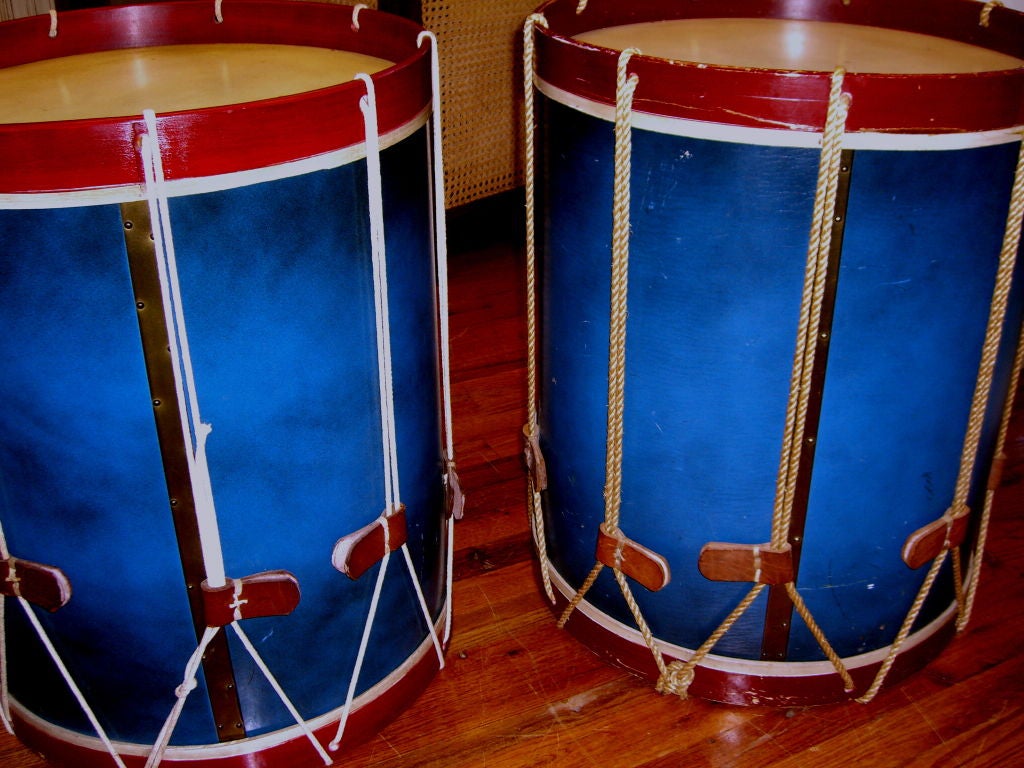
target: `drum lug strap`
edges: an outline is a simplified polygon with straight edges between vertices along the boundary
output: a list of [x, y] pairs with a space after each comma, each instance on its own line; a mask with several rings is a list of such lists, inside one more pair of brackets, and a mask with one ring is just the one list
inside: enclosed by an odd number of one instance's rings
[[995, 492], [1001, 485], [1008, 458], [1005, 451], [1002, 451], [993, 458], [989, 473], [986, 491]]
[[527, 469], [533, 483], [533, 490], [538, 493], [547, 489], [547, 480], [546, 463], [539, 442], [539, 430], [528, 424], [523, 427], [524, 441], [524, 457]]
[[0, 594], [9, 597], [19, 597], [52, 613], [65, 605], [71, 598], [72, 590], [68, 578], [59, 568], [13, 557], [0, 561]]
[[205, 619], [208, 627], [221, 627], [243, 619], [288, 615], [295, 609], [299, 602], [300, 592], [297, 578], [283, 569], [258, 573], [238, 579], [229, 578], [224, 586], [212, 588], [206, 580], [201, 585]]
[[446, 497], [446, 516], [448, 519], [463, 520], [465, 504], [465, 496], [462, 490], [454, 461], [448, 461], [444, 478], [445, 491]]
[[387, 555], [403, 546], [407, 540], [405, 505], [400, 505], [395, 512], [383, 515], [368, 525], [343, 537], [336, 542], [332, 554], [332, 565], [353, 580], [357, 579], [371, 567]]
[[667, 558], [625, 536], [620, 529], [611, 527], [606, 522], [599, 527], [595, 559], [603, 565], [620, 571], [651, 591], [658, 591], [669, 583], [671, 576]]
[[776, 548], [769, 543], [752, 545], [720, 542], [709, 542], [702, 547], [698, 560], [698, 569], [704, 577], [712, 581], [727, 582], [749, 582], [757, 584], [778, 585], [794, 582], [795, 570], [791, 544]]
[[943, 551], [953, 549], [960, 546], [966, 538], [970, 509], [965, 505], [958, 505], [958, 508], [951, 508], [940, 518], [918, 529], [907, 538], [902, 550], [902, 557], [907, 566], [916, 569], [938, 557]]

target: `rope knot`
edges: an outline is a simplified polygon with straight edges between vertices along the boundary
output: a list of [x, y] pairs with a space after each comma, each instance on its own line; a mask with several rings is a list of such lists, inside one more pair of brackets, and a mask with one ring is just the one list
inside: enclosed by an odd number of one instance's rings
[[676, 695], [685, 700], [688, 696], [688, 690], [694, 679], [694, 668], [679, 660], [671, 662], [659, 677], [655, 688], [658, 693]]
[[175, 689], [176, 698], [183, 699], [187, 697], [191, 691], [195, 690], [197, 686], [197, 679], [193, 677], [184, 682]]

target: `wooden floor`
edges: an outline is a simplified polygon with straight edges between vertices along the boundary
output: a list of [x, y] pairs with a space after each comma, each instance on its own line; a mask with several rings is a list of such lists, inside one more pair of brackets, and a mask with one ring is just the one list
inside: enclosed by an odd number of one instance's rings
[[[425, 693], [379, 735], [349, 752], [339, 764], [350, 766], [424, 766], [510, 768], [541, 765], [619, 768], [694, 767], [937, 766], [1024, 766], [1024, 655], [1020, 651], [1024, 609], [1024, 413], [1018, 409], [1010, 462], [1000, 494], [978, 602], [971, 627], [924, 670], [866, 705], [853, 704], [797, 709], [739, 708], [656, 695], [647, 683], [606, 665], [555, 625], [535, 581], [525, 513], [524, 479], [520, 456], [520, 429], [525, 420], [524, 339], [521, 254], [517, 245], [498, 244], [453, 256], [451, 316], [453, 343], [456, 439], [461, 480], [468, 493], [466, 517], [457, 527], [454, 633], [446, 665]], [[42, 768], [46, 764], [5, 735], [0, 736], [0, 768]]]

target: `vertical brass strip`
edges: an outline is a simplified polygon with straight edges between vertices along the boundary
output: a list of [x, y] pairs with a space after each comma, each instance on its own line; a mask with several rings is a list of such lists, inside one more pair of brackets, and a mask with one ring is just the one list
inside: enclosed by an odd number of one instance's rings
[[[201, 637], [206, 627], [200, 587], [206, 575], [201, 549], [193, 494], [188, 471], [187, 450], [183, 437], [170, 348], [159, 276], [156, 250], [148, 202], [142, 201], [121, 204], [122, 222], [154, 415], [169, 497], [169, 506], [174, 525], [196, 637]], [[226, 636], [223, 632], [218, 634], [207, 650], [202, 665], [220, 742], [245, 737], [245, 732]]]
[[[811, 376], [811, 392], [804, 432], [801, 437], [803, 444], [797, 478], [791, 522], [788, 537], [792, 552], [795, 582], [799, 570], [823, 397], [837, 290], [854, 154], [853, 150], [843, 150], [841, 154], [841, 167], [838, 182], [836, 208], [832, 228], [832, 238], [827, 267], [825, 294], [821, 305], [819, 331], [814, 367]], [[783, 586], [770, 586], [762, 643], [761, 660], [780, 661], [786, 659], [792, 621], [793, 605]]]

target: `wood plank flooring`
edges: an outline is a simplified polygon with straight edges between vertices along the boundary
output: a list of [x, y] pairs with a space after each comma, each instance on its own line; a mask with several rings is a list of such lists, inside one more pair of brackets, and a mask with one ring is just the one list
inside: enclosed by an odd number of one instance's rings
[[[453, 349], [456, 442], [461, 480], [468, 494], [466, 516], [457, 528], [454, 632], [446, 666], [422, 696], [373, 739], [349, 751], [339, 763], [347, 766], [515, 768], [530, 766], [638, 768], [889, 767], [954, 766], [968, 768], [1024, 766], [1024, 655], [1020, 651], [1024, 612], [1024, 412], [1018, 410], [1010, 447], [1011, 459], [999, 497], [978, 603], [970, 627], [923, 671], [879, 695], [875, 702], [795, 709], [740, 708], [656, 695], [648, 683], [604, 663], [555, 625], [536, 582], [525, 512], [524, 480], [520, 456], [520, 429], [525, 420], [525, 328], [522, 316], [522, 256], [516, 244], [499, 243], [453, 256], [451, 314]], [[43, 768], [46, 764], [5, 734], [0, 737], [0, 767]]]

